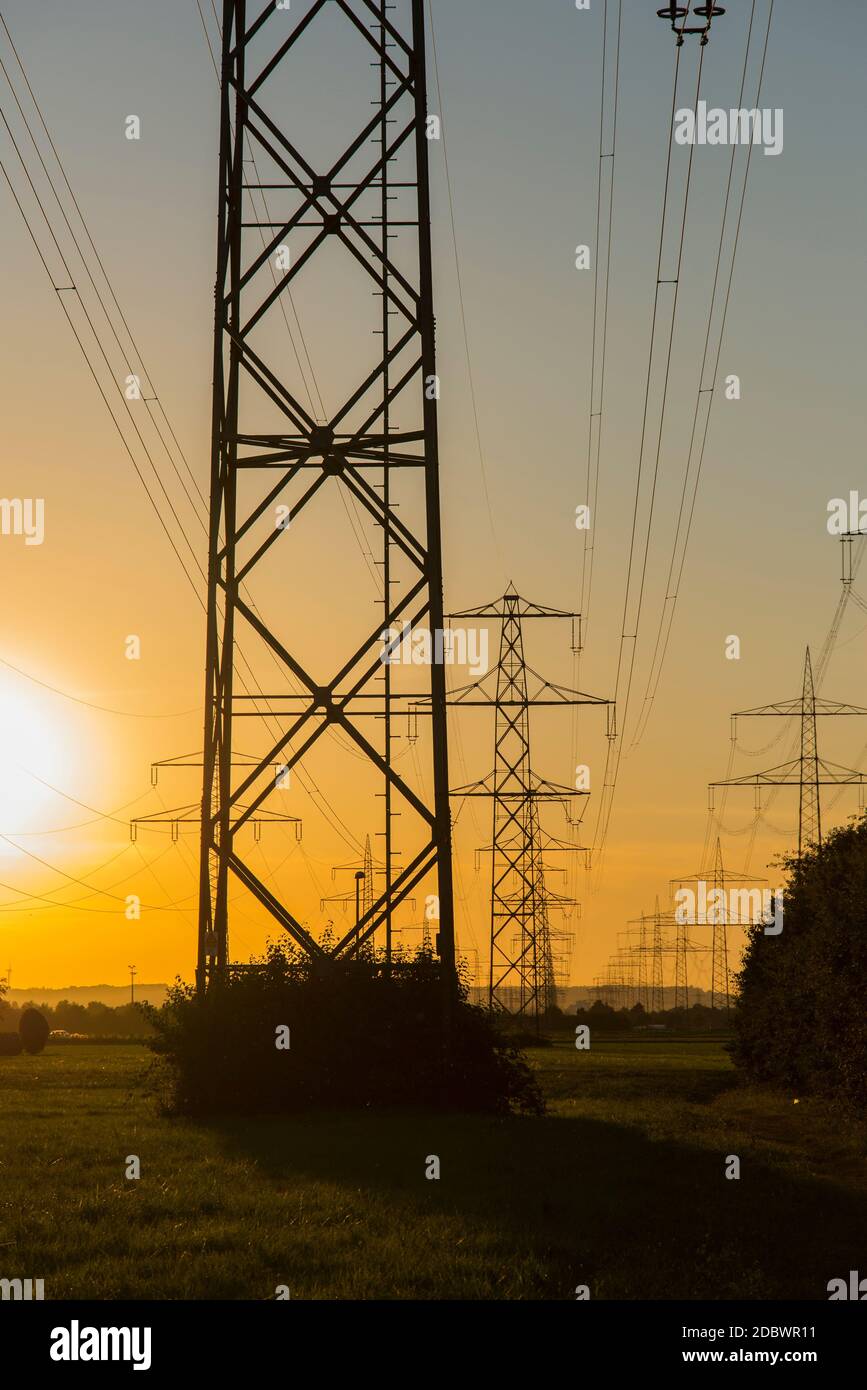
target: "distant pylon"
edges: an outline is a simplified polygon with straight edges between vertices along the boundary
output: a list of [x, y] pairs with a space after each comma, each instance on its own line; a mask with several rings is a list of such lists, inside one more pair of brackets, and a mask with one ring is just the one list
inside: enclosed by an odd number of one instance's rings
[[[366, 834], [362, 859], [332, 866], [331, 879], [336, 882], [338, 873], [351, 872], [356, 882], [355, 888], [319, 898], [321, 911], [330, 903], [338, 903], [345, 909], [353, 909], [357, 937], [361, 936], [360, 925], [365, 922], [376, 898], [376, 878], [385, 878], [385, 868], [373, 862], [370, 834]], [[429, 922], [425, 916], [423, 931], [424, 941], [433, 949]], [[414, 910], [416, 905], [415, 897], [405, 899], [404, 905]], [[372, 944], [381, 945], [374, 934], [369, 939]], [[386, 950], [390, 955], [390, 944], [386, 936]]]
[[688, 965], [688, 955], [690, 947], [687, 924], [679, 921], [676, 928], [674, 1008], [689, 1010]]
[[717, 838], [714, 866], [713, 887], [722, 893], [718, 897], [712, 927], [711, 989], [711, 1010], [724, 1008], [728, 1016], [730, 1008], [730, 983], [728, 966], [727, 947], [728, 908], [720, 840]]
[[801, 784], [799, 810], [799, 856], [804, 845], [811, 844], [821, 845], [821, 814], [819, 784], [819, 769], [816, 722], [816, 703], [809, 646], [806, 651], [802, 695], [800, 746]]
[[372, 909], [374, 900], [373, 864], [370, 837], [368, 833], [365, 838], [363, 861], [363, 870], [364, 876], [362, 894], [362, 917], [366, 918]]
[[531, 990], [525, 991], [522, 1012], [535, 1012], [537, 1017], [550, 1011], [556, 1004], [556, 993], [548, 902], [538, 805], [536, 798], [531, 798], [528, 808], [531, 869], [530, 876], [533, 899], [530, 919], [535, 928], [532, 936], [524, 944], [531, 957]]
[[651, 1001], [650, 1012], [661, 1012], [664, 1008], [662, 919], [658, 895], [655, 902], [653, 938], [652, 973]]
[[[584, 703], [609, 707], [610, 701], [553, 684], [527, 668], [524, 657], [523, 622], [528, 619], [577, 619], [580, 615], [538, 605], [521, 598], [511, 583], [505, 595], [492, 603], [448, 615], [451, 619], [495, 619], [501, 622], [498, 666], [475, 682], [453, 693], [449, 703], [455, 707], [494, 706], [494, 771], [485, 778], [454, 790], [455, 796], [483, 796], [492, 799], [492, 840], [479, 852], [492, 854], [489, 1004], [492, 1010], [541, 1017], [553, 990], [549, 914], [552, 907], [568, 906], [574, 901], [551, 892], [545, 882], [547, 854], [582, 852], [578, 843], [556, 839], [542, 829], [539, 816], [540, 803], [556, 802], [565, 808], [571, 824], [578, 824], [569, 814], [573, 799], [590, 794], [586, 790], [545, 781], [532, 772], [529, 712], [531, 706], [570, 708]], [[531, 689], [528, 674], [538, 683]]]
[[867, 776], [858, 770], [831, 763], [818, 755], [816, 718], [820, 716], [866, 716], [867, 709], [817, 698], [815, 694], [809, 648], [807, 646], [801, 697], [732, 714], [732, 739], [736, 739], [736, 719], [748, 717], [798, 717], [800, 721], [800, 756], [766, 771], [709, 784], [711, 810], [713, 810], [713, 791], [718, 787], [753, 785], [755, 789], [756, 810], [761, 811], [761, 787], [799, 786], [800, 791], [798, 851], [799, 860], [811, 845], [821, 849], [821, 820], [820, 787], [826, 785], [854, 785], [863, 790], [867, 785]]
[[[731, 1003], [731, 987], [727, 953], [727, 930], [730, 925], [748, 926], [759, 920], [762, 910], [757, 906], [753, 919], [745, 919], [729, 912], [729, 889], [734, 885], [759, 884], [766, 881], [758, 877], [725, 869], [720, 840], [717, 836], [713, 863], [693, 873], [670, 880], [670, 888], [673, 892], [676, 885], [695, 884], [694, 900], [697, 908], [682, 925], [712, 926], [710, 950], [711, 958], [710, 981], [711, 1009], [725, 1009], [728, 1014]], [[702, 950], [705, 946], [687, 946], [683, 949]], [[679, 907], [675, 914], [676, 921], [683, 916]]]
[[625, 951], [619, 950], [612, 960], [634, 987], [634, 1002], [640, 1002], [647, 1012], [659, 1012], [665, 1008], [665, 956], [673, 954], [675, 949], [663, 932], [663, 928], [667, 929], [675, 923], [673, 913], [662, 911], [657, 895], [654, 913], [641, 915], [638, 919], [630, 919], [630, 927], [638, 927], [638, 944], [629, 946], [629, 937], [635, 933], [626, 933], [627, 946]]
[[638, 965], [637, 973], [638, 977], [638, 1000], [646, 1011], [650, 1012], [650, 991], [648, 983], [648, 963], [647, 926], [644, 918], [641, 918], [639, 928]]

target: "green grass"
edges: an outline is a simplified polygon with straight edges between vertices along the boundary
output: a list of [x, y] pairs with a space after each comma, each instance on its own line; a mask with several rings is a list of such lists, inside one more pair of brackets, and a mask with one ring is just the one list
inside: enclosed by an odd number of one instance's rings
[[[827, 1298], [826, 1282], [864, 1264], [867, 1171], [864, 1138], [818, 1103], [741, 1088], [720, 1042], [600, 1042], [581, 1054], [568, 1041], [529, 1053], [550, 1103], [548, 1117], [501, 1119], [413, 1114], [324, 1114], [306, 1118], [197, 1122], [162, 1118], [142, 1086], [150, 1055], [138, 1046], [53, 1046], [39, 1057], [0, 1058], [0, 1277], [45, 1278], [47, 1298], [272, 1298], [279, 1283], [296, 1298], [569, 1299], [586, 1282], [593, 1298]], [[432, 1153], [441, 1158], [441, 1181], [425, 1180], [425, 1159]], [[727, 1154], [741, 1157], [741, 1180], [724, 1179]], [[126, 1157], [141, 1158], [141, 1180], [125, 1179]]]

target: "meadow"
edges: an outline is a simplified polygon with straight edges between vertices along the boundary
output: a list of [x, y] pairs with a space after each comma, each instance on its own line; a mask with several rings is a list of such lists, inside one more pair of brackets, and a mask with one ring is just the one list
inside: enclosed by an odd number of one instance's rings
[[[408, 1113], [326, 1113], [297, 1118], [181, 1120], [161, 1116], [144, 1082], [151, 1055], [139, 1045], [49, 1046], [42, 1055], [0, 1059], [0, 1277], [44, 1278], [46, 1298], [274, 1299], [277, 1286], [287, 1286], [293, 1299], [574, 1299], [577, 1285], [587, 1284], [593, 1299], [827, 1299], [826, 1283], [865, 1262], [867, 1163], [864, 1132], [815, 1101], [742, 1087], [719, 1040], [648, 1040], [597, 1042], [589, 1053], [578, 1053], [568, 1040], [528, 1051], [548, 1099], [548, 1116], [500, 1119]], [[728, 1155], [741, 1158], [740, 1180], [724, 1177]], [[430, 1155], [440, 1158], [440, 1180], [424, 1177]], [[140, 1179], [125, 1176], [131, 1155], [140, 1158]]]

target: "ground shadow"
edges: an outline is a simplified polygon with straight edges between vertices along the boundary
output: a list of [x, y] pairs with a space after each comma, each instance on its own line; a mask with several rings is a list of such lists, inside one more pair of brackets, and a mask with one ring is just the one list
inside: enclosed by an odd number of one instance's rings
[[[826, 1299], [828, 1280], [845, 1275], [863, 1257], [867, 1196], [822, 1179], [800, 1176], [758, 1157], [741, 1153], [741, 1179], [725, 1178], [727, 1154], [684, 1142], [652, 1141], [640, 1129], [595, 1119], [558, 1117], [491, 1119], [457, 1115], [343, 1112], [289, 1118], [212, 1120], [207, 1125], [227, 1154], [255, 1162], [265, 1181], [278, 1185], [317, 1180], [338, 1184], [361, 1208], [373, 1198], [386, 1198], [396, 1225], [407, 1228], [438, 1213], [487, 1232], [493, 1261], [531, 1254], [534, 1274], [526, 1297], [572, 1298], [577, 1284], [588, 1284], [593, 1298], [699, 1299]], [[426, 1156], [436, 1154], [441, 1164], [439, 1181], [425, 1179]], [[707, 1078], [718, 1093], [720, 1078]]]

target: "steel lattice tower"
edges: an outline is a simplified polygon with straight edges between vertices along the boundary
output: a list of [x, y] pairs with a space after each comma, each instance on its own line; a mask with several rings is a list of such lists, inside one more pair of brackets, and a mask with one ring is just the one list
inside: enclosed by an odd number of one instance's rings
[[722, 908], [716, 905], [712, 927], [711, 964], [711, 1010], [724, 1007], [727, 1015], [730, 1009], [730, 981], [728, 965], [727, 944], [728, 909], [725, 878], [720, 841], [717, 837], [713, 876], [713, 888], [722, 894]]
[[665, 1006], [665, 983], [664, 956], [673, 952], [663, 935], [663, 926], [669, 927], [673, 921], [672, 914], [662, 911], [657, 895], [653, 914], [642, 913], [638, 919], [630, 919], [630, 925], [638, 931], [638, 945], [628, 945], [631, 933], [627, 932], [627, 949], [613, 959], [618, 960], [622, 957], [628, 963], [627, 978], [635, 981], [636, 1002], [640, 1002], [648, 1013], [662, 1012]]
[[800, 854], [804, 845], [821, 844], [821, 813], [819, 783], [819, 766], [816, 721], [816, 701], [809, 648], [806, 653], [802, 692], [800, 732], [800, 771], [799, 830], [798, 841]]
[[650, 949], [647, 943], [647, 929], [645, 917], [641, 917], [639, 927], [638, 957], [637, 968], [637, 980], [638, 1000], [642, 1005], [646, 1012], [650, 1012], [650, 991], [648, 979], [647, 957]]
[[[490, 1006], [500, 1005], [513, 1013], [525, 1013], [535, 1004], [538, 1012], [541, 983], [539, 968], [543, 948], [537, 936], [543, 924], [538, 920], [539, 874], [538, 817], [533, 793], [530, 754], [529, 706], [521, 621], [513, 598], [508, 595], [502, 628], [496, 692], [493, 789], [491, 951]], [[518, 928], [516, 944], [508, 940]], [[512, 999], [517, 980], [517, 1000]]]
[[[717, 837], [713, 863], [706, 869], [670, 880], [670, 889], [689, 883], [710, 888], [714, 900], [713, 916], [708, 916], [706, 909], [702, 915], [697, 914], [693, 925], [712, 926], [710, 983], [711, 1009], [725, 1009], [728, 1015], [731, 1002], [731, 984], [728, 966], [727, 931], [730, 925], [744, 926], [754, 924], [731, 916], [728, 905], [728, 891], [732, 885], [758, 884], [766, 881], [758, 877], [727, 870], [724, 865], [720, 838]], [[759, 920], [761, 912], [757, 910], [755, 921]]]
[[662, 917], [658, 896], [655, 903], [653, 941], [651, 996], [651, 1012], [661, 1012], [664, 1008], [663, 942], [662, 933]]
[[[495, 712], [494, 771], [482, 780], [454, 790], [456, 796], [483, 796], [492, 799], [492, 840], [484, 851], [491, 854], [492, 874], [489, 989], [489, 1006], [494, 1010], [541, 1017], [554, 984], [549, 912], [552, 905], [565, 906], [572, 901], [552, 893], [545, 884], [546, 854], [580, 852], [580, 845], [556, 839], [541, 829], [539, 811], [541, 803], [556, 801], [568, 809], [573, 799], [589, 793], [541, 779], [532, 771], [529, 711], [532, 706], [572, 707], [583, 704], [610, 706], [609, 701], [549, 683], [527, 667], [524, 656], [523, 621], [530, 619], [556, 618], [576, 620], [579, 615], [537, 605], [521, 598], [511, 584], [505, 595], [492, 604], [450, 615], [450, 619], [495, 619], [501, 622], [499, 654], [493, 694], [485, 693], [486, 677], [454, 693], [449, 703], [460, 708], [493, 704]], [[531, 691], [528, 674], [539, 683]]]
[[688, 963], [688, 955], [690, 948], [687, 925], [681, 922], [677, 922], [675, 944], [675, 967], [674, 1008], [689, 1011]]
[[814, 687], [809, 646], [806, 651], [801, 697], [739, 712], [732, 716], [733, 738], [738, 717], [798, 717], [800, 724], [800, 753], [798, 757], [766, 771], [710, 784], [710, 809], [713, 810], [713, 790], [718, 787], [751, 785], [755, 788], [756, 808], [760, 810], [761, 788], [798, 786], [800, 790], [798, 852], [799, 860], [811, 846], [822, 848], [820, 787], [828, 785], [852, 785], [864, 789], [867, 785], [867, 776], [860, 771], [832, 763], [819, 756], [816, 723], [817, 717], [846, 716], [866, 716], [867, 709], [816, 697]]
[[[519, 1012], [542, 1015], [556, 1003], [556, 993], [547, 888], [537, 799], [532, 797], [527, 806], [528, 855], [531, 892], [529, 923], [523, 922], [524, 934], [518, 945], [521, 957], [526, 957], [529, 968], [526, 975]], [[531, 931], [525, 930], [528, 923]]]
[[[423, 0], [309, 0], [278, 10], [274, 3], [223, 0], [219, 185], [198, 954], [198, 987], [230, 963], [228, 895], [231, 876], [311, 955], [323, 954], [293, 903], [281, 900], [246, 863], [240, 830], [266, 806], [276, 786], [269, 764], [299, 771], [323, 736], [338, 730], [383, 789], [384, 886], [333, 954], [356, 948], [383, 926], [390, 946], [392, 913], [422, 880], [439, 902], [438, 948], [447, 982], [455, 969], [444, 666], [413, 667], [413, 689], [403, 689], [383, 653], [382, 632], [423, 625], [435, 633], [443, 628], [435, 341], [432, 287]], [[246, 588], [268, 564], [271, 581], [315, 503], [322, 560], [350, 603], [355, 582], [334, 530], [341, 501], [351, 501], [381, 534], [382, 604], [379, 620], [343, 628], [343, 601], [324, 610], [323, 620], [340, 630], [342, 647], [336, 659], [304, 653], [295, 620], [298, 601], [316, 606], [320, 575], [309, 571], [303, 596], [284, 588], [283, 612], [266, 619]], [[286, 344], [277, 342], [276, 311], [317, 265], [329, 275], [339, 254], [341, 276], [357, 275], [360, 293], [373, 305], [367, 349], [357, 355], [337, 407], [317, 419], [289, 382]], [[305, 77], [305, 46], [325, 17], [332, 30], [343, 22], [356, 47], [358, 79], [374, 74], [375, 95], [347, 124], [338, 155], [322, 152], [315, 110], [293, 101], [288, 81]], [[394, 765], [395, 717], [426, 700], [431, 732], [427, 773], [415, 785]], [[233, 766], [234, 722], [243, 715], [257, 729], [264, 751], [252, 769]], [[331, 126], [347, 118], [343, 96], [353, 73], [335, 70], [316, 92]], [[355, 300], [334, 332], [332, 349], [345, 363]], [[253, 652], [254, 688], [241, 675], [241, 642]], [[391, 833], [398, 814], [406, 863], [398, 868]], [[261, 222], [266, 189], [280, 206], [271, 221]], [[268, 664], [279, 673], [263, 694], [261, 671]]]

